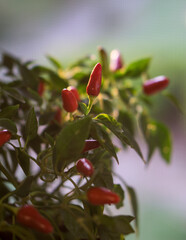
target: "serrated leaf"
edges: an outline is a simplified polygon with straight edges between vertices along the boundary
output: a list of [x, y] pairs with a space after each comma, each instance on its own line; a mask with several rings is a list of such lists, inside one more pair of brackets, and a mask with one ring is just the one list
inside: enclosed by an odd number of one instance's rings
[[104, 149], [110, 153], [112, 157], [113, 156], [116, 160], [119, 165], [119, 161], [116, 153], [115, 148], [111, 140], [109, 135], [103, 127], [96, 122], [94, 122], [96, 121], [92, 122], [91, 130], [91, 134], [93, 138], [98, 140]]
[[141, 59], [137, 61], [133, 62], [127, 66], [123, 74], [123, 78], [125, 75], [125, 77], [129, 77], [133, 78], [140, 77], [142, 73], [146, 72], [149, 66], [151, 59], [152, 58], [143, 58], [145, 59]]
[[117, 122], [112, 116], [105, 114], [100, 114], [94, 118], [96, 119], [96, 120], [104, 125], [118, 137], [122, 143], [126, 144], [133, 148], [138, 154], [142, 159], [144, 162], [144, 159], [141, 151], [138, 144], [137, 143], [128, 130], [123, 127], [122, 129], [121, 123]]
[[9, 106], [2, 109], [0, 113], [0, 118], [10, 118], [14, 117], [14, 116], [17, 112], [19, 108], [19, 105], [12, 105], [14, 106]]
[[53, 161], [54, 169], [60, 171], [62, 170], [60, 169], [66, 165], [66, 164], [71, 162], [79, 156], [83, 149], [85, 140], [88, 138], [91, 122], [91, 118], [88, 116], [84, 118], [76, 120], [76, 121], [69, 123], [62, 129], [58, 136], [56, 140], [56, 144], [54, 150]]
[[120, 184], [114, 184], [114, 189], [112, 190], [120, 196], [120, 202], [115, 205], [117, 209], [118, 209], [123, 206], [124, 198], [125, 197], [124, 192]]
[[30, 172], [30, 161], [29, 157], [25, 151], [19, 148], [17, 148], [16, 151], [16, 156], [19, 163], [22, 169], [26, 176], [28, 176]]
[[15, 192], [17, 196], [21, 197], [22, 198], [26, 197], [30, 192], [31, 186], [34, 179], [34, 177], [33, 176], [30, 176], [26, 177], [23, 181], [17, 188]]
[[17, 128], [14, 122], [11, 120], [7, 118], [1, 118], [0, 121], [0, 127], [1, 127], [8, 130], [13, 133], [17, 133]]
[[29, 140], [27, 141], [31, 140], [37, 136], [38, 124], [34, 109], [35, 108], [31, 108], [28, 114], [26, 124], [26, 130], [25, 128], [26, 138]]
[[138, 219], [138, 203], [136, 194], [134, 189], [131, 187], [127, 185], [126, 186], [128, 193], [132, 209], [133, 213], [135, 217], [136, 232], [137, 231], [138, 233], [138, 226], [139, 228], [138, 224], [139, 226]]

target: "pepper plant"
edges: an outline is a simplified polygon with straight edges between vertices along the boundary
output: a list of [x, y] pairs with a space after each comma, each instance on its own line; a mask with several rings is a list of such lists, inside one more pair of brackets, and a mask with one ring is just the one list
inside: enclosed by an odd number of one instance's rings
[[[53, 57], [47, 57], [52, 67], [43, 66], [31, 61], [23, 62], [19, 59], [8, 54], [3, 54], [0, 65], [0, 168], [0, 239], [25, 239], [34, 240], [38, 239], [85, 240], [117, 240], [124, 239], [127, 235], [138, 231], [138, 210], [135, 190], [126, 181], [123, 177], [117, 175], [113, 170], [113, 161], [119, 169], [119, 160], [117, 154], [120, 149], [113, 141], [113, 135], [119, 139], [124, 149], [128, 147], [133, 148], [142, 160], [140, 164], [149, 164], [155, 149], [159, 149], [163, 160], [169, 163], [171, 152], [171, 138], [168, 128], [163, 124], [151, 118], [150, 111], [153, 103], [150, 94], [162, 94], [168, 85], [168, 78], [163, 76], [149, 80], [148, 70], [151, 59], [145, 58], [125, 65], [119, 50], [111, 51], [110, 58], [103, 48], [99, 48], [97, 56], [93, 55], [88, 55], [64, 68], [62, 64]], [[114, 204], [116, 209], [120, 209], [125, 201], [124, 196], [128, 196], [131, 202], [131, 215], [112, 215], [108, 205]], [[139, 132], [141, 132], [147, 144], [148, 152], [146, 157], [135, 139]]]

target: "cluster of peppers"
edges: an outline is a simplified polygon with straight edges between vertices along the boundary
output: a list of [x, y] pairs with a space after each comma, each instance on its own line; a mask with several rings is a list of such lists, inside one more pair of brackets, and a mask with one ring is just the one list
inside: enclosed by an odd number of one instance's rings
[[[53, 232], [53, 227], [51, 223], [46, 218], [42, 216], [34, 206], [30, 205], [23, 205], [17, 212], [17, 221], [21, 224], [25, 226], [46, 234]], [[100, 187], [90, 187], [87, 192], [86, 198], [90, 204], [97, 205], [112, 204], [116, 204], [120, 201], [120, 197], [114, 192], [106, 188]], [[99, 95], [101, 87], [102, 81], [102, 67], [100, 63], [97, 63], [91, 73], [86, 89], [89, 99], [93, 99]], [[72, 113], [77, 110], [80, 99], [79, 93], [75, 87], [71, 86], [62, 90], [61, 94], [63, 105], [63, 107], [67, 112]], [[151, 95], [156, 93], [162, 90], [167, 87], [169, 83], [169, 79], [164, 76], [159, 76], [152, 79], [145, 81], [142, 86], [144, 94]], [[87, 177], [91, 177], [94, 172], [94, 167], [90, 160], [86, 158], [82, 158], [77, 161], [75, 166], [77, 170], [82, 176]], [[118, 50], [114, 50], [111, 54], [110, 70], [114, 72], [124, 67], [123, 61], [120, 54]], [[82, 153], [84, 153], [94, 149], [100, 147], [100, 144], [97, 140], [91, 139], [86, 140]], [[11, 133], [7, 130], [0, 130], [0, 147], [11, 139]], [[45, 89], [45, 83], [41, 80], [38, 87], [38, 93], [41, 97], [44, 93]], [[60, 123], [61, 121], [61, 110], [62, 109], [58, 108], [55, 115], [54, 119]]]

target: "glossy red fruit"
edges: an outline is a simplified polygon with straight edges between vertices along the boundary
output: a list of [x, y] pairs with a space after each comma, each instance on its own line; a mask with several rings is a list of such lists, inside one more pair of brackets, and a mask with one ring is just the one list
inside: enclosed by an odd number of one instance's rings
[[116, 204], [120, 201], [120, 197], [117, 194], [106, 188], [100, 187], [91, 187], [87, 192], [87, 198], [90, 203], [94, 205], [98, 205], [111, 204]]
[[91, 139], [87, 139], [89, 140], [85, 140], [85, 144], [82, 153], [83, 151], [83, 153], [88, 151], [91, 150], [98, 148], [100, 145], [100, 144], [97, 140]]
[[71, 91], [75, 96], [77, 101], [79, 102], [80, 100], [79, 94], [77, 89], [75, 87], [71, 86], [70, 85], [67, 89]]
[[117, 50], [112, 50], [110, 54], [110, 69], [113, 73], [114, 72], [122, 68], [123, 66], [123, 61], [121, 55], [121, 53]]
[[42, 97], [45, 90], [45, 83], [42, 81], [40, 81], [38, 87], [38, 94]]
[[1, 131], [0, 132], [0, 147], [10, 140], [11, 136], [12, 136], [11, 132], [10, 132], [7, 130], [3, 130]]
[[41, 215], [40, 214], [36, 208], [30, 205], [26, 205], [22, 207], [21, 207], [18, 212], [16, 218], [19, 223], [27, 227], [31, 228], [40, 232], [48, 234], [52, 232], [53, 232], [53, 228], [50, 222], [45, 218]]
[[143, 92], [148, 95], [151, 95], [156, 93], [166, 88], [169, 84], [169, 79], [165, 76], [159, 76], [157, 77], [156, 77], [152, 79], [146, 81], [143, 85]]
[[88, 95], [93, 96], [98, 96], [100, 92], [102, 77], [102, 67], [100, 63], [97, 63], [91, 73], [88, 84], [87, 85], [86, 91]]
[[92, 164], [89, 160], [85, 158], [83, 158], [79, 159], [76, 163], [76, 167], [78, 172], [84, 176], [88, 176], [88, 177], [92, 176], [92, 175], [94, 172], [94, 168]]
[[65, 88], [65, 89], [62, 90], [62, 97], [63, 105], [64, 109], [68, 112], [74, 112], [78, 107], [78, 103], [75, 96], [74, 95], [71, 91]]

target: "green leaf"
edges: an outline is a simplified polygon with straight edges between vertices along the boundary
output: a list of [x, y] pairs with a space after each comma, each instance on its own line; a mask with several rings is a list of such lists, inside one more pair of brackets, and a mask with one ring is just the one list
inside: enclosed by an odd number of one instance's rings
[[31, 99], [35, 100], [39, 105], [41, 105], [43, 100], [42, 99], [37, 92], [31, 89], [32, 88], [27, 88], [27, 90], [29, 94]]
[[145, 114], [142, 114], [140, 117], [140, 124], [146, 141], [148, 145], [148, 162], [149, 162], [156, 148], [158, 148], [163, 159], [168, 163], [170, 163], [172, 147], [172, 143], [171, 136], [169, 129], [163, 124], [159, 122], [150, 120], [148, 118]]
[[125, 128], [123, 127], [122, 129], [121, 123], [117, 122], [112, 116], [105, 114], [100, 114], [94, 118], [96, 119], [96, 120], [104, 125], [118, 137], [123, 144], [126, 144], [132, 147], [138, 154], [142, 159], [144, 162], [144, 159], [138, 144], [137, 143], [128, 130]]
[[45, 132], [44, 135], [45, 138], [49, 144], [53, 147], [54, 145], [54, 141], [53, 137], [49, 134]]
[[135, 221], [136, 231], [138, 232], [139, 223], [138, 220], [138, 203], [136, 194], [134, 189], [131, 187], [127, 185], [126, 186], [127, 190], [129, 197], [129, 198], [131, 205], [133, 213], [135, 217]]
[[17, 128], [14, 122], [7, 118], [1, 118], [0, 121], [0, 127], [1, 127], [8, 130], [13, 133], [17, 133]]
[[28, 154], [23, 150], [19, 148], [17, 148], [16, 151], [16, 156], [19, 163], [22, 169], [26, 176], [28, 176], [30, 173], [30, 160]]
[[25, 103], [25, 101], [21, 94], [15, 89], [14, 89], [10, 87], [5, 87], [3, 90], [10, 96], [16, 100], [22, 103]]
[[13, 106], [8, 106], [2, 109], [0, 113], [0, 118], [10, 118], [14, 117], [14, 116], [17, 112], [19, 108], [19, 105], [11, 105]]
[[132, 135], [133, 137], [134, 135], [134, 131], [135, 133], [133, 118], [132, 114], [127, 111], [119, 111], [118, 121], [122, 124], [122, 126], [126, 128]]
[[112, 217], [111, 216], [101, 215], [103, 216], [99, 216], [99, 220], [100, 224], [98, 227], [98, 229], [100, 237], [101, 240], [120, 240], [120, 235], [122, 234], [127, 235], [134, 232], [133, 228], [132, 228], [128, 219], [129, 218], [123, 215], [121, 215]]
[[102, 66], [102, 72], [104, 77], [107, 77], [109, 73], [109, 64], [108, 55], [104, 48], [100, 47], [98, 48], [99, 54], [100, 62]]
[[108, 188], [112, 190], [114, 185], [113, 184], [113, 179], [111, 171], [110, 171], [102, 164], [97, 167], [99, 167], [98, 172], [96, 175], [96, 178], [94, 180], [94, 185], [96, 186]]
[[115, 148], [111, 140], [109, 135], [104, 128], [95, 121], [92, 122], [91, 131], [91, 135], [93, 138], [98, 140], [103, 148], [111, 154], [111, 156], [113, 156], [116, 160], [118, 164], [119, 162], [115, 149]]
[[56, 140], [56, 144], [54, 150], [53, 161], [54, 169], [60, 171], [63, 166], [64, 168], [66, 164], [71, 162], [79, 156], [83, 149], [85, 140], [88, 138], [91, 123], [91, 119], [88, 115], [87, 117], [77, 120], [71, 123], [68, 123], [61, 131], [58, 136]]
[[28, 114], [26, 123], [26, 127], [25, 132], [26, 130], [26, 135], [27, 141], [31, 140], [37, 136], [38, 124], [34, 109], [35, 108], [31, 108]]
[[79, 102], [79, 105], [83, 114], [86, 115], [87, 115], [88, 111], [87, 105], [85, 103], [81, 102]]
[[114, 189], [113, 189], [115, 193], [117, 193], [120, 197], [120, 202], [115, 205], [117, 209], [118, 209], [123, 206], [124, 198], [125, 197], [124, 192], [120, 184], [114, 184]]
[[47, 58], [54, 67], [58, 70], [58, 69], [62, 69], [62, 67], [58, 60], [57, 60], [51, 56], [47, 55]]
[[22, 198], [27, 197], [30, 192], [31, 186], [34, 179], [34, 177], [33, 176], [30, 176], [26, 177], [23, 181], [17, 188], [15, 192], [17, 195], [18, 196]]
[[38, 81], [36, 76], [33, 71], [29, 69], [24, 65], [21, 65], [20, 63], [19, 67], [20, 73], [24, 82], [26, 86], [34, 89], [37, 89]]
[[183, 115], [184, 112], [183, 107], [180, 103], [176, 96], [175, 96], [169, 92], [168, 91], [165, 91], [161, 93], [166, 97], [167, 97], [168, 100], [171, 101], [171, 102]]
[[[88, 236], [86, 232], [82, 226], [82, 224], [86, 226], [88, 229], [89, 223], [89, 222], [82, 213], [83, 209], [80, 207], [76, 205], [73, 205], [78, 209], [73, 208], [73, 210], [70, 210], [69, 207], [65, 209], [62, 209], [61, 213], [62, 215], [63, 221], [65, 226], [73, 236], [73, 239], [90, 239]], [[79, 208], [79, 212], [78, 210]]]
[[60, 76], [50, 69], [46, 67], [41, 66], [37, 66], [33, 68], [33, 71], [38, 75], [41, 77], [45, 77], [43, 78], [47, 79], [48, 85], [49, 83], [51, 87], [59, 91], [61, 91], [61, 89], [66, 88], [68, 85], [65, 79], [61, 78]]
[[127, 66], [124, 72], [122, 77], [129, 77], [133, 78], [140, 77], [142, 73], [146, 72], [149, 66], [151, 59], [152, 58], [143, 58], [145, 59], [141, 59], [137, 61], [133, 62]]

